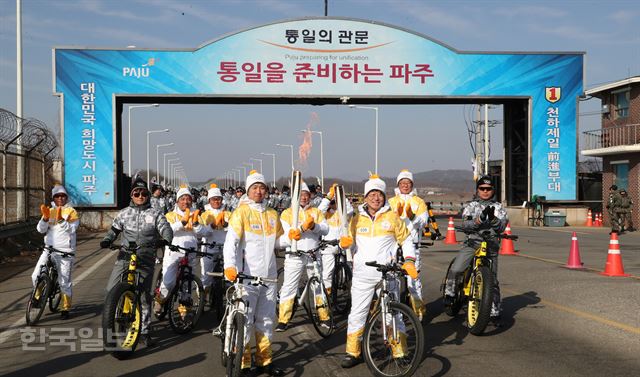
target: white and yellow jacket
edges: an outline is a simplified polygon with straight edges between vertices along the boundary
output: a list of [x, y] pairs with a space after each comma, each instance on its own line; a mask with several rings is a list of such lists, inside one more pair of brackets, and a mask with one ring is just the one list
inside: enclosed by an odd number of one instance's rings
[[[186, 228], [182, 223], [182, 219], [185, 213], [176, 205], [173, 211], [169, 212], [165, 215], [170, 225], [173, 232], [173, 238], [171, 244], [185, 248], [197, 248], [198, 239], [202, 237], [204, 233], [203, 228], [204, 228], [200, 223], [196, 225], [194, 224], [190, 230]], [[166, 251], [170, 250], [167, 246]], [[180, 252], [184, 252], [181, 249]]]
[[[324, 197], [318, 208], [324, 215], [329, 229], [328, 233], [324, 236], [324, 240], [331, 241], [340, 239], [342, 226], [340, 216], [335, 214], [337, 213], [333, 210], [329, 209], [330, 200]], [[347, 219], [353, 216], [354, 210], [348, 200], [347, 203]], [[347, 223], [347, 227], [349, 226]]]
[[44, 240], [45, 246], [50, 246], [64, 252], [75, 252], [76, 248], [76, 232], [79, 225], [79, 218], [75, 209], [68, 205], [61, 207], [63, 220], [59, 222], [55, 219], [55, 215], [57, 208], [53, 202], [51, 204], [50, 217], [48, 223], [41, 218], [37, 225], [37, 231], [42, 234], [45, 234]]
[[372, 219], [367, 212], [364, 204], [358, 207], [358, 212], [351, 221], [350, 234], [354, 241], [351, 249], [353, 253], [354, 269], [353, 277], [362, 278], [380, 278], [381, 274], [374, 267], [366, 266], [365, 262], [375, 261], [380, 264], [387, 264], [395, 259], [398, 246], [402, 246], [405, 260], [415, 261], [415, 248], [405, 223], [386, 203], [375, 215]]
[[[309, 215], [314, 219], [315, 224], [314, 229], [301, 233], [301, 239], [297, 243], [297, 249], [306, 251], [316, 248], [320, 243], [321, 237], [326, 235], [329, 231], [329, 227], [322, 212], [318, 208], [308, 205], [305, 209], [301, 208], [299, 209], [298, 222], [301, 226]], [[284, 233], [286, 236], [291, 228], [292, 228], [293, 216], [291, 208], [288, 208], [283, 211], [280, 219]]]
[[[221, 229], [213, 229], [211, 225], [219, 214], [222, 212], [225, 223], [229, 223], [231, 212], [220, 209], [213, 209], [208, 203], [205, 207], [205, 211], [200, 216], [200, 223], [203, 227], [203, 232], [202, 232], [204, 240], [208, 243], [214, 243], [222, 245], [225, 241], [227, 233], [227, 228]], [[208, 252], [212, 253], [216, 253], [221, 249], [215, 248], [213, 250], [207, 247]]]
[[[396, 196], [389, 199], [389, 205], [392, 211], [396, 211], [398, 206], [402, 205], [404, 209], [403, 209], [401, 217], [410, 231], [412, 242], [416, 244], [419, 244], [422, 237], [422, 230], [427, 223], [428, 217], [427, 206], [423, 199], [416, 195], [416, 191], [414, 190], [408, 194], [401, 194], [397, 187], [395, 191]], [[410, 220], [407, 216], [406, 209], [409, 204], [415, 216], [413, 220]]]
[[279, 245], [279, 239], [283, 232], [276, 210], [267, 207], [265, 203], [256, 203], [246, 198], [241, 201], [239, 205], [231, 215], [223, 250], [224, 260], [224, 268], [234, 267], [237, 271], [253, 276], [271, 278], [277, 278], [277, 269], [274, 248]]

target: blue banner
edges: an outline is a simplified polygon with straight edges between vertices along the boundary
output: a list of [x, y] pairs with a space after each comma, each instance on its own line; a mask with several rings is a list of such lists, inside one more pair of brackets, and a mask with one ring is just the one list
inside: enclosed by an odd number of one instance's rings
[[548, 200], [574, 200], [576, 196], [576, 102], [583, 89], [583, 53], [471, 53], [461, 52], [419, 34], [393, 27], [365, 21], [320, 18], [289, 21], [262, 26], [227, 36], [191, 51], [92, 49], [54, 48], [55, 92], [63, 95], [64, 181], [76, 204], [83, 206], [113, 206], [117, 202], [115, 188], [115, 96], [122, 95], [202, 96], [231, 95], [249, 97], [345, 96], [352, 97], [373, 96], [450, 97], [531, 98], [531, 194], [546, 195]]

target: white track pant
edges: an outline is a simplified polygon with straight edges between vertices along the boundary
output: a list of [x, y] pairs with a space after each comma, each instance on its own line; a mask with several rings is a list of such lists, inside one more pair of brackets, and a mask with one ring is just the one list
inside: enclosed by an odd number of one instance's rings
[[243, 298], [247, 304], [247, 320], [245, 330], [245, 351], [242, 363], [242, 367], [248, 367], [251, 363], [250, 343], [252, 336], [255, 340], [256, 347], [255, 358], [257, 366], [265, 366], [271, 363], [272, 359], [271, 342], [276, 312], [276, 284], [267, 282], [266, 287], [262, 286], [257, 287], [249, 285], [244, 285], [244, 291]]
[[[72, 295], [72, 286], [71, 275], [75, 259], [74, 257], [67, 257], [65, 258], [61, 255], [57, 253], [51, 253], [51, 257], [56, 267], [58, 274], [58, 283], [60, 287], [61, 293], [71, 297]], [[41, 255], [35, 267], [31, 277], [34, 288], [35, 286], [42, 266], [46, 265], [50, 252], [44, 251]]]
[[[413, 279], [407, 275], [407, 284], [409, 292], [411, 296], [411, 304], [412, 308], [416, 314], [420, 316], [424, 315], [425, 311], [422, 296], [422, 286], [421, 279], [419, 274], [417, 279]], [[419, 273], [421, 269], [421, 260], [419, 248], [418, 246], [416, 249], [416, 254], [415, 267]]]
[[292, 255], [286, 255], [284, 266], [284, 274], [283, 283], [280, 292], [279, 322], [284, 323], [288, 323], [292, 316], [293, 312], [293, 303], [297, 292], [302, 271], [306, 269], [307, 277], [311, 276], [312, 272], [312, 268], [307, 268], [308, 256], [302, 256], [300, 257]]
[[[163, 260], [162, 275], [162, 282], [160, 288], [160, 292], [162, 299], [166, 298], [175, 285], [176, 282], [180, 259], [184, 256], [184, 252], [178, 252], [170, 250], [166, 251]], [[189, 257], [189, 264], [195, 271], [196, 265], [196, 258], [191, 254]]]
[[326, 288], [332, 288], [332, 277], [334, 272], [335, 266], [335, 254], [338, 253], [338, 246], [327, 246], [322, 252], [322, 276], [324, 284]]

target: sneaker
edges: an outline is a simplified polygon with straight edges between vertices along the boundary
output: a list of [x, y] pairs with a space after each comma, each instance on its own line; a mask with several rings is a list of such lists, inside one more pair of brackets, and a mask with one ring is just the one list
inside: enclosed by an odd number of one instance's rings
[[361, 358], [357, 358], [351, 355], [346, 355], [344, 359], [342, 360], [341, 365], [342, 368], [347, 369], [351, 368], [355, 366], [361, 362]]
[[285, 374], [283, 370], [277, 367], [272, 363], [270, 365], [257, 367], [257, 370], [258, 374], [265, 374], [269, 376], [282, 376]]
[[287, 323], [285, 323], [279, 322], [275, 329], [276, 332], [284, 332], [287, 328]]
[[242, 368], [240, 371], [240, 376], [243, 377], [247, 377], [252, 376], [251, 369], [252, 368]]
[[69, 311], [61, 311], [60, 314], [61, 314], [60, 318], [63, 320], [66, 320], [70, 318]]
[[451, 295], [445, 294], [443, 298], [443, 304], [446, 306], [451, 306], [455, 300], [455, 296], [453, 295]]
[[150, 348], [155, 346], [156, 345], [156, 341], [153, 339], [149, 333], [145, 333], [147, 334], [141, 334], [141, 342], [145, 347]]
[[319, 326], [328, 329], [332, 326], [330, 326], [330, 321], [326, 320], [327, 321], [320, 321]]
[[493, 326], [497, 328], [501, 327], [501, 316], [499, 315], [495, 316], [491, 316], [490, 318], [490, 322]]
[[155, 300], [153, 309], [156, 316], [158, 316], [162, 314], [163, 310], [163, 306], [160, 302], [156, 301]]

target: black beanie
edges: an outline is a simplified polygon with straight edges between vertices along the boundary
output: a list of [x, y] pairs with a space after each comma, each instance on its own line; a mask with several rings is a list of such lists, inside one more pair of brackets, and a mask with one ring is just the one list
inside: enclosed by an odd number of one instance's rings
[[143, 189], [147, 191], [148, 191], [147, 183], [140, 177], [139, 176], [135, 178], [133, 182], [132, 183], [131, 192], [132, 194], [134, 190], [139, 189]]

